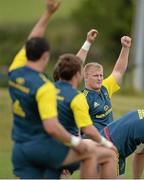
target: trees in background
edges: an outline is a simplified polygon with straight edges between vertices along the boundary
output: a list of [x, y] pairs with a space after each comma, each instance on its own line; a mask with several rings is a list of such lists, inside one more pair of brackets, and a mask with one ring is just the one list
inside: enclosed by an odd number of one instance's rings
[[[97, 47], [93, 47], [89, 55], [88, 59], [92, 58], [92, 61], [95, 57], [98, 62], [99, 58], [103, 63], [113, 63], [116, 59], [120, 49], [120, 37], [127, 34], [130, 35], [132, 31], [132, 22], [134, 14], [135, 0], [83, 0], [79, 2], [81, 3], [74, 5], [77, 7], [75, 11], [72, 12], [72, 16], [64, 16], [58, 17], [50, 23], [46, 36], [49, 40], [51, 45], [51, 58], [56, 60], [60, 54], [69, 52], [76, 53], [83, 43], [86, 37], [86, 33], [92, 28], [97, 28], [99, 32], [99, 35], [96, 43]], [[19, 49], [24, 43], [30, 28], [31, 28], [32, 24], [28, 23], [28, 24], [22, 22], [19, 24], [4, 24], [0, 26], [0, 86], [7, 84], [7, 83], [4, 77], [7, 73], [6, 68], [10, 63], [13, 57]], [[67, 11], [70, 11], [70, 7], [65, 7]], [[74, 1], [76, 2], [80, 0]], [[54, 63], [56, 62], [50, 61]], [[74, 0], [67, 0], [70, 1]]]
[[120, 47], [120, 37], [124, 35], [131, 35], [132, 31], [132, 23], [134, 14], [135, 2], [132, 0], [84, 0], [80, 7], [73, 13], [73, 18], [75, 21], [81, 32], [85, 34], [88, 30], [92, 28], [96, 28], [99, 32], [100, 33], [98, 39], [99, 51], [96, 53], [103, 59], [103, 55], [109, 59], [113, 59], [115, 60], [112, 55], [116, 56], [119, 51]]

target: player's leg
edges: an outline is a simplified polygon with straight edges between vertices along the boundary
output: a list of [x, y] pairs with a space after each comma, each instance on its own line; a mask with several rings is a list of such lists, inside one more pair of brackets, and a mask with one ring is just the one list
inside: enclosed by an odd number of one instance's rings
[[[102, 135], [109, 140], [113, 142], [113, 144], [117, 147], [118, 151], [119, 151], [119, 148], [120, 150], [124, 146], [120, 146], [120, 147], [118, 146], [122, 144], [121, 142], [119, 143], [120, 136], [122, 137], [121, 139], [122, 141], [125, 137], [125, 134], [121, 132], [123, 131], [118, 129], [123, 127], [119, 125], [120, 121], [121, 120], [116, 121], [112, 122], [114, 123], [109, 124], [109, 126], [103, 130], [101, 131], [101, 135]], [[117, 166], [116, 164], [117, 170], [117, 177], [118, 179], [122, 179], [122, 177], [125, 171], [125, 158], [121, 157], [119, 157], [119, 154], [120, 152], [117, 152]], [[112, 129], [117, 129], [119, 130], [118, 131], [115, 130], [115, 131]], [[121, 121], [123, 121], [122, 119]]]
[[71, 164], [72, 163], [77, 161], [81, 161], [80, 172], [80, 174], [81, 178], [92, 179], [90, 178], [96, 179], [97, 177], [97, 170], [96, 172], [97, 166], [97, 156], [95, 148], [96, 150], [96, 143], [90, 140], [84, 140], [88, 147], [87, 150], [83, 153], [78, 153], [75, 151], [71, 149], [68, 154], [63, 163], [63, 165]]
[[57, 169], [55, 169], [47, 168], [44, 173], [43, 178], [44, 179], [60, 179], [61, 171], [60, 169], [55, 170]]
[[144, 144], [141, 144], [135, 152], [133, 159], [133, 178], [136, 179], [140, 179], [143, 172], [144, 166]]
[[110, 149], [100, 146], [99, 145], [96, 149], [97, 156], [98, 160], [98, 162], [100, 165], [100, 178], [112, 179], [116, 177], [117, 175], [117, 173], [118, 161], [116, 152], [114, 150]]
[[21, 148], [21, 144], [14, 144], [12, 156], [13, 169], [15, 176], [21, 179], [39, 179], [43, 178], [43, 170], [40, 168], [32, 166], [30, 162], [29, 164], [29, 160], [28, 162], [27, 159], [24, 154]]

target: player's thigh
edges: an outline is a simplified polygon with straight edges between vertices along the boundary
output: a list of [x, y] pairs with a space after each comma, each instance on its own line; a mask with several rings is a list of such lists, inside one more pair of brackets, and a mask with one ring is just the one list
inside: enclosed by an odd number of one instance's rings
[[47, 168], [44, 173], [44, 177], [42, 178], [47, 179], [59, 179], [61, 174], [62, 170], [58, 169], [57, 170], [55, 169]]
[[51, 138], [45, 138], [42, 140], [43, 139], [35, 141], [26, 143], [23, 146], [23, 150], [27, 158], [32, 164], [43, 167], [47, 168], [48, 167], [52, 169], [58, 169], [62, 167], [62, 164], [68, 153], [70, 148], [68, 147], [56, 140]]
[[93, 141], [89, 139], [85, 139], [81, 140], [84, 141], [87, 146], [87, 150], [83, 153], [79, 154], [81, 153], [78, 153], [72, 149], [69, 150], [68, 154], [65, 159], [63, 163], [63, 165], [71, 164], [72, 163], [83, 160], [89, 157], [93, 156], [93, 154], [96, 154], [96, 143]]
[[139, 144], [141, 145], [138, 145], [135, 151], [135, 154], [144, 154], [144, 144]]
[[97, 145], [96, 150], [97, 157], [98, 161], [98, 163], [102, 163], [109, 159], [114, 159], [112, 160], [118, 161], [117, 155], [115, 151], [111, 149], [101, 146]]
[[35, 167], [30, 163], [29, 162], [25, 156], [21, 148], [21, 144], [15, 144], [13, 147], [12, 157], [13, 171], [15, 176], [20, 178], [23, 179], [35, 179], [42, 178], [43, 176], [43, 170], [37, 167], [37, 168]]

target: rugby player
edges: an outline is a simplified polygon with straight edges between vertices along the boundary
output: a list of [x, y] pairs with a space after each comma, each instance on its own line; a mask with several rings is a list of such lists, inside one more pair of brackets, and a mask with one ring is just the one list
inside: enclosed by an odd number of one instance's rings
[[[123, 116], [117, 120], [114, 121], [106, 126], [101, 132], [102, 136], [103, 135], [109, 140], [117, 147], [119, 155], [119, 175], [124, 175], [125, 171], [125, 162], [126, 158], [136, 150], [137, 150], [137, 153], [143, 153], [144, 143], [144, 111], [143, 109], [139, 109], [139, 110], [131, 112], [128, 113]], [[142, 160], [141, 166], [137, 165], [138, 167], [136, 168], [135, 166], [135, 171], [137, 168], [139, 173], [141, 176], [142, 170], [142, 165], [143, 161]]]
[[60, 4], [52, 0], [46, 0], [46, 10], [38, 22], [34, 27], [25, 45], [18, 53], [14, 59], [9, 69], [9, 89], [12, 101], [13, 119], [13, 123], [12, 138], [14, 141], [12, 156], [13, 170], [16, 176], [22, 179], [55, 179], [60, 177], [61, 169], [64, 165], [70, 164], [77, 161], [81, 161], [81, 178], [97, 178], [97, 173], [96, 169], [97, 163], [97, 157], [95, 143], [91, 140], [81, 140], [80, 138], [70, 134], [59, 122], [57, 118], [57, 92], [52, 82], [51, 83], [43, 73], [43, 72], [47, 65], [49, 58], [50, 50], [49, 45], [43, 37], [45, 28], [51, 16], [58, 8]]
[[116, 150], [114, 146], [107, 141], [107, 143], [101, 136], [97, 130], [93, 125], [92, 121], [89, 114], [89, 110], [87, 102], [85, 96], [76, 89], [78, 86], [81, 80], [82, 72], [82, 62], [79, 58], [72, 54], [66, 54], [62, 56], [61, 56], [59, 60], [56, 65], [60, 80], [55, 82], [55, 85], [58, 90], [58, 117], [62, 125], [72, 134], [78, 136], [79, 134], [79, 128], [89, 137], [98, 143], [96, 147], [98, 162], [100, 166], [99, 178], [112, 178], [116, 177], [116, 166], [117, 168], [116, 161], [116, 155], [114, 151], [112, 150]]

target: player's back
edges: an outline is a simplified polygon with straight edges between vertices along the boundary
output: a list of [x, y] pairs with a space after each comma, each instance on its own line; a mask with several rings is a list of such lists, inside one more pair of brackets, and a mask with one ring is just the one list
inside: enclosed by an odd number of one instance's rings
[[55, 85], [58, 90], [58, 118], [63, 126], [71, 133], [75, 135], [78, 135], [78, 130], [74, 119], [74, 115], [72, 110], [71, 107], [72, 99], [73, 101], [74, 97], [78, 95], [80, 93], [74, 88], [73, 88], [71, 84], [67, 82], [61, 81], [57, 81], [55, 84]]
[[42, 85], [46, 83], [42, 78], [42, 74], [28, 67], [24, 66], [25, 67], [18, 68], [14, 70], [9, 72], [9, 89], [12, 100], [13, 105], [13, 109], [14, 123], [13, 127], [12, 136], [15, 141], [20, 142], [28, 141], [37, 136], [40, 138], [40, 134], [43, 136], [45, 134], [43, 129], [42, 124], [38, 110], [37, 103], [36, 95], [37, 91]]

